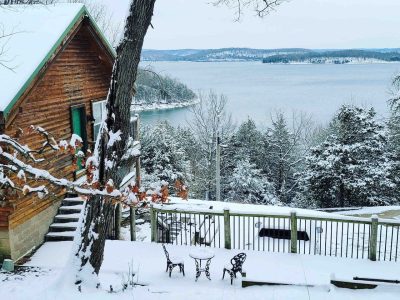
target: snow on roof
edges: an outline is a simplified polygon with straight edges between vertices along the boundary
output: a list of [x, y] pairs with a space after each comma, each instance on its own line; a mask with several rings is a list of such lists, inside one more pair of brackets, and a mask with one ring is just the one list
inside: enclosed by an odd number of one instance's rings
[[83, 4], [59, 4], [55, 5], [11, 5], [0, 8], [0, 37], [3, 30], [4, 35], [11, 34], [11, 36], [0, 38], [0, 54], [2, 48], [4, 52], [0, 56], [0, 62], [13, 70], [0, 65], [0, 80], [1, 84], [0, 93], [0, 111], [9, 110], [19, 93], [24, 90], [24, 86], [31, 78], [37, 69], [44, 63], [46, 58], [52, 51], [59, 41], [69, 30], [71, 25], [75, 23], [77, 19], [85, 9]]

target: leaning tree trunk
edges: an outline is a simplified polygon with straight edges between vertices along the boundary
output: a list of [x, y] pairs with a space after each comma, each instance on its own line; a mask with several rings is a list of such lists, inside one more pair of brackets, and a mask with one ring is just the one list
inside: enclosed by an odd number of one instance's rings
[[[132, 140], [130, 136], [130, 111], [131, 101], [135, 91], [135, 82], [144, 38], [152, 18], [155, 0], [132, 0], [128, 17], [126, 22], [124, 38], [117, 49], [117, 56], [113, 69], [112, 78], [107, 101], [107, 118], [102, 127], [100, 141], [97, 145], [99, 169], [99, 182], [104, 187], [109, 179], [113, 180], [115, 187], [119, 187], [124, 175], [117, 171], [131, 158], [123, 158]], [[89, 271], [93, 274], [98, 274], [103, 260], [105, 241], [113, 212], [113, 204], [100, 196], [96, 196], [86, 201], [84, 225], [82, 229], [81, 242], [76, 256], [80, 259], [81, 264], [80, 271]], [[113, 143], [109, 143], [110, 133], [116, 133], [121, 132], [120, 139]], [[106, 161], [113, 162], [112, 167], [106, 167]], [[82, 280], [78, 272], [77, 283]]]

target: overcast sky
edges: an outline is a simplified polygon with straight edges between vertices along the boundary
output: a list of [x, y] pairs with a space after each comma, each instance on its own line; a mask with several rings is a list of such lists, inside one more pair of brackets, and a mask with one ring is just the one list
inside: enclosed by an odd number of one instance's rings
[[[293, 47], [316, 48], [389, 48], [400, 47], [400, 0], [292, 0], [279, 7], [276, 11], [262, 19], [255, 16], [252, 10], [247, 11], [241, 22], [234, 22], [235, 11], [226, 7], [215, 7], [209, 3], [214, 0], [157, 0], [153, 20], [154, 29], [150, 28], [145, 40], [144, 48], [151, 49], [210, 48], [235, 47], [270, 48]], [[130, 0], [100, 0], [109, 6], [115, 18], [125, 18]]]

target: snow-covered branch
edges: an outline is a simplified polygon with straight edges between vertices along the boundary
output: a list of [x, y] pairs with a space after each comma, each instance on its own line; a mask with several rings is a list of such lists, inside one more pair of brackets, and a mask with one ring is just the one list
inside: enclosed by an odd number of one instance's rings
[[[140, 203], [145, 206], [150, 201], [159, 203], [168, 201], [168, 183], [162, 182], [153, 185], [151, 189], [147, 190], [138, 188], [135, 182], [130, 183], [126, 188], [120, 189], [114, 185], [113, 180], [109, 179], [104, 186], [101, 186], [94, 175], [97, 171], [98, 165], [98, 158], [92, 155], [90, 151], [85, 155], [80, 149], [82, 146], [82, 139], [76, 134], [72, 135], [70, 141], [62, 140], [57, 144], [56, 140], [47, 131], [40, 127], [31, 126], [28, 132], [40, 134], [45, 140], [39, 150], [32, 150], [27, 146], [22, 144], [16, 139], [4, 134], [0, 136], [0, 156], [3, 162], [0, 166], [0, 188], [5, 189], [11, 189], [24, 195], [33, 194], [37, 194], [39, 198], [43, 198], [50, 193], [46, 185], [64, 188], [84, 196], [88, 199], [93, 196], [101, 196], [115, 203], [121, 203], [127, 206], [134, 206]], [[41, 155], [48, 148], [54, 151], [62, 151], [68, 153], [73, 156], [72, 163], [77, 163], [77, 157], [82, 160], [81, 165], [85, 166], [86, 174], [86, 180], [83, 182], [72, 181], [65, 178], [60, 178], [53, 175], [48, 171], [33, 165], [46, 161], [44, 158], [37, 158], [34, 154]], [[133, 157], [139, 154], [139, 142], [131, 140], [129, 150], [124, 159], [128, 160]], [[120, 131], [114, 134], [110, 134], [109, 144], [110, 148], [114, 142], [119, 140]], [[18, 139], [23, 136], [23, 129], [18, 129], [17, 134]], [[180, 189], [184, 196], [186, 187], [181, 184]], [[37, 182], [43, 183], [38, 186], [33, 186]]]

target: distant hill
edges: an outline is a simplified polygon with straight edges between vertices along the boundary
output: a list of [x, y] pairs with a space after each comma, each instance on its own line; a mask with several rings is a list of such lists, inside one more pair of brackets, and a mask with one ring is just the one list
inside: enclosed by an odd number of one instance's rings
[[359, 63], [389, 62], [400, 62], [400, 52], [381, 50], [383, 51], [371, 50], [336, 50], [334, 51], [314, 51], [305, 53], [279, 54], [267, 57], [263, 59], [263, 63], [300, 63], [323, 64], [336, 64]]
[[170, 50], [154, 50], [144, 49], [142, 52], [142, 61], [198, 61], [202, 62], [213, 61], [260, 61], [264, 58], [274, 55], [283, 54], [295, 54], [306, 53], [311, 50], [297, 48], [285, 49], [262, 49], [240, 48], [223, 48], [221, 49], [192, 49]]
[[193, 61], [200, 62], [243, 61], [262, 61], [266, 63], [347, 63], [359, 63], [400, 61], [400, 48], [390, 49], [391, 48], [372, 49], [346, 49], [342, 50], [324, 49], [314, 49], [292, 48], [270, 49], [234, 48], [223, 48], [221, 49], [187, 49], [165, 50], [158, 50], [144, 49], [142, 52], [142, 61]]

